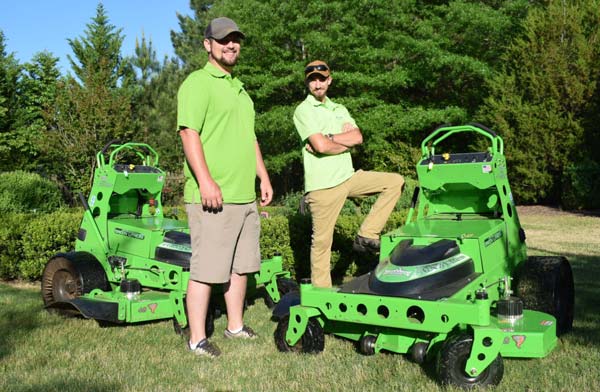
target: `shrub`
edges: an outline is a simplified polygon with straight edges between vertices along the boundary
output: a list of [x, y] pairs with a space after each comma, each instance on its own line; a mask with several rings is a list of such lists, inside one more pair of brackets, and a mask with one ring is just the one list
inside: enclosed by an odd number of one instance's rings
[[564, 192], [561, 196], [561, 200], [564, 208], [569, 209], [596, 209], [600, 208], [600, 183], [598, 179], [600, 176], [600, 164], [590, 160], [569, 165], [566, 169], [562, 179]]
[[19, 275], [19, 263], [23, 261], [23, 257], [22, 244], [21, 240], [23, 229], [27, 224], [29, 220], [29, 214], [13, 214], [9, 213], [3, 215], [2, 222], [0, 226], [0, 279], [16, 279]]
[[66, 211], [60, 211], [49, 214], [35, 214], [24, 229], [22, 238], [23, 260], [19, 266], [21, 277], [32, 280], [40, 279], [45, 265], [49, 259], [57, 253], [70, 251], [74, 249], [75, 242], [82, 217], [82, 212]]
[[37, 174], [23, 171], [8, 172], [0, 173], [0, 213], [3, 214], [14, 212], [29, 212], [33, 211], [42, 212], [50, 212], [56, 210], [64, 205], [60, 191], [56, 185], [49, 180], [43, 178]]
[[[35, 213], [6, 214], [3, 218], [3, 224], [0, 228], [0, 279], [24, 278], [31, 280], [40, 279], [46, 262], [57, 253], [73, 250], [76, 237], [82, 216], [81, 209], [55, 211], [49, 214]], [[270, 258], [277, 252], [282, 255], [285, 270], [289, 271], [298, 279], [310, 276], [310, 253], [312, 222], [309, 214], [305, 215], [295, 213], [288, 216], [276, 214], [261, 218], [261, 230], [260, 245], [263, 258]], [[333, 279], [339, 281], [346, 276], [363, 273], [372, 268], [378, 259], [374, 256], [358, 254], [352, 250], [353, 240], [364, 219], [363, 215], [341, 214], [334, 229], [334, 239], [331, 262]], [[406, 211], [392, 212], [383, 233], [402, 225], [406, 215]], [[185, 220], [181, 207], [177, 214]]]
[[293, 270], [293, 253], [290, 244], [290, 230], [287, 218], [283, 216], [274, 216], [270, 218], [261, 218], [261, 229], [260, 244], [261, 254], [263, 259], [270, 258], [277, 253], [281, 254], [284, 264], [284, 268], [291, 271]]

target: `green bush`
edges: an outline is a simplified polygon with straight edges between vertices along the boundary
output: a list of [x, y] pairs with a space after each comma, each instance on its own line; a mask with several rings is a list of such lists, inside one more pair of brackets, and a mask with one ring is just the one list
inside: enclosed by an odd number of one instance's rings
[[[9, 279], [22, 278], [32, 280], [40, 279], [46, 262], [57, 253], [73, 250], [76, 237], [82, 216], [81, 209], [55, 211], [49, 214], [37, 213], [6, 214], [3, 218], [3, 224], [0, 228], [0, 279]], [[296, 213], [286, 216], [282, 213], [265, 215], [261, 219], [261, 230], [260, 245], [263, 258], [269, 258], [278, 253], [282, 255], [285, 269], [298, 279], [310, 276], [310, 251], [312, 228], [312, 222], [309, 214], [303, 215]], [[341, 214], [335, 226], [331, 262], [332, 274], [337, 283], [346, 276], [365, 272], [377, 262], [377, 257], [358, 254], [352, 250], [352, 244], [355, 236], [364, 219], [364, 215], [352, 214]], [[385, 228], [384, 233], [402, 225], [406, 215], [406, 211], [397, 211], [392, 213]], [[181, 207], [177, 214], [185, 219]]]
[[64, 205], [61, 193], [57, 186], [53, 183], [37, 174], [23, 171], [8, 172], [0, 173], [0, 214], [19, 212], [50, 212], [60, 208]]
[[569, 165], [566, 169], [562, 178], [563, 184], [563, 193], [561, 196], [561, 201], [565, 209], [573, 209], [577, 210], [586, 209], [600, 209], [600, 181], [597, 180], [600, 176], [600, 163], [589, 160]]
[[70, 251], [74, 249], [75, 242], [82, 217], [82, 212], [66, 211], [59, 211], [49, 214], [34, 214], [29, 222], [23, 229], [22, 241], [23, 259], [19, 266], [20, 276], [26, 279], [33, 280], [40, 279], [45, 265], [50, 258], [57, 253]]
[[13, 214], [9, 213], [3, 215], [2, 222], [0, 226], [0, 279], [16, 279], [19, 275], [19, 264], [23, 259], [22, 243], [21, 240], [23, 229], [29, 221], [30, 214]]
[[263, 259], [270, 258], [276, 254], [276, 253], [281, 254], [284, 264], [284, 269], [292, 271], [293, 269], [293, 253], [290, 244], [290, 230], [287, 217], [282, 216], [273, 216], [269, 218], [261, 218], [261, 230], [260, 243], [261, 255]]

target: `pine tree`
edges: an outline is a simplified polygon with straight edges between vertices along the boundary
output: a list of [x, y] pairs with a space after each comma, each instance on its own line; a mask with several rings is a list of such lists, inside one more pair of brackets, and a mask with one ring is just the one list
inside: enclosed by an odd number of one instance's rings
[[16, 154], [13, 148], [14, 142], [14, 137], [13, 133], [18, 107], [18, 82], [21, 71], [21, 67], [12, 53], [7, 53], [4, 35], [0, 29], [0, 171], [6, 171], [14, 169], [13, 160]]
[[48, 52], [36, 53], [31, 61], [23, 65], [23, 74], [19, 82], [19, 96], [18, 101], [19, 107], [13, 133], [13, 158], [12, 162], [15, 169], [28, 170], [32, 171], [40, 168], [39, 151], [41, 141], [47, 128], [46, 113], [50, 110], [55, 101], [57, 93], [57, 85], [60, 78], [60, 72], [57, 66], [59, 59]]
[[47, 165], [57, 178], [70, 192], [70, 196], [73, 201], [77, 192], [88, 193], [95, 163], [95, 155], [107, 142], [118, 139], [124, 142], [130, 141], [135, 131], [131, 107], [134, 90], [134, 74], [132, 65], [121, 57], [121, 44], [123, 40], [121, 30], [110, 24], [102, 4], [98, 4], [95, 16], [87, 27], [83, 37], [69, 41], [74, 53], [75, 59], [69, 56], [73, 71], [77, 78], [68, 76], [59, 83], [57, 96], [55, 104], [48, 116], [49, 129], [44, 138], [44, 149]]
[[[597, 94], [600, 66], [600, 50], [598, 46], [600, 13], [597, 0], [582, 0], [571, 2], [548, 2], [547, 6], [533, 9], [524, 23], [525, 34], [510, 46], [505, 57], [505, 69], [489, 82], [491, 94], [482, 111], [483, 118], [495, 124], [505, 140], [508, 163], [511, 168], [513, 188], [519, 203], [562, 203], [565, 192], [565, 175], [571, 165], [596, 155], [585, 143], [587, 132], [583, 125], [597, 129], [597, 124], [591, 124], [586, 120], [594, 101], [592, 97]], [[598, 176], [589, 171], [584, 175], [593, 177]]]
[[363, 131], [365, 142], [354, 154], [355, 167], [401, 172], [406, 175], [414, 174], [414, 165], [420, 141], [434, 127], [443, 123], [461, 123], [467, 121], [488, 93], [480, 87], [499, 65], [498, 56], [519, 31], [519, 24], [529, 6], [527, 1], [497, 1], [475, 2], [455, 1], [433, 2], [410, 1], [312, 0], [229, 0], [215, 2], [209, 7], [202, 1], [192, 2], [193, 17], [180, 18], [181, 33], [175, 35], [174, 46], [186, 69], [201, 67], [206, 60], [201, 43], [202, 33], [211, 18], [225, 15], [235, 20], [247, 37], [243, 43], [239, 64], [235, 69], [255, 103], [257, 114], [257, 136], [278, 193], [302, 189], [302, 172], [299, 141], [292, 120], [294, 108], [306, 95], [303, 79], [303, 68], [310, 60], [323, 59], [332, 67], [334, 81], [329, 94], [335, 100], [346, 105]]
[[96, 10], [96, 15], [87, 26], [84, 36], [74, 39], [67, 39], [75, 57], [67, 55], [73, 71], [80, 82], [84, 84], [91, 83], [91, 79], [97, 79], [99, 83], [109, 88], [116, 88], [119, 82], [123, 82], [124, 78], [131, 77], [128, 64], [121, 59], [121, 48], [123, 40], [122, 29], [118, 29], [110, 23], [103, 5], [99, 3]]

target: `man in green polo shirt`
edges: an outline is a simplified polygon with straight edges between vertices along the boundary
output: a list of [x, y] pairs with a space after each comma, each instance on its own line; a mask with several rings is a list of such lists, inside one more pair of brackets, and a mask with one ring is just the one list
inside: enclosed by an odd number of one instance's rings
[[179, 88], [177, 123], [186, 159], [184, 169], [186, 179], [184, 194], [192, 244], [192, 253], [186, 302], [190, 329], [189, 347], [195, 354], [215, 357], [221, 354], [217, 346], [208, 341], [205, 326], [212, 284], [224, 283], [227, 311], [227, 327], [223, 334], [227, 338], [255, 338], [256, 334], [243, 323], [243, 311], [248, 274], [259, 270], [261, 260], [259, 246], [260, 224], [256, 203], [255, 178], [260, 178], [261, 205], [270, 204], [273, 192], [254, 131], [255, 112], [252, 101], [239, 80], [231, 75], [239, 55], [243, 34], [230, 18], [221, 17], [212, 20], [205, 31], [204, 47], [208, 53], [208, 61], [205, 67], [190, 74]]
[[378, 253], [380, 244], [379, 235], [401, 194], [405, 179], [400, 174], [354, 170], [350, 153], [351, 148], [363, 142], [362, 133], [345, 107], [330, 100], [327, 96], [327, 91], [332, 82], [329, 66], [325, 62], [318, 60], [308, 64], [305, 69], [305, 82], [310, 95], [296, 108], [293, 119], [303, 145], [303, 157], [306, 201], [310, 208], [313, 230], [311, 249], [311, 276], [312, 284], [317, 287], [331, 287], [330, 262], [334, 228], [338, 216], [347, 198], [380, 194], [376, 202], [362, 224], [353, 245], [354, 250]]

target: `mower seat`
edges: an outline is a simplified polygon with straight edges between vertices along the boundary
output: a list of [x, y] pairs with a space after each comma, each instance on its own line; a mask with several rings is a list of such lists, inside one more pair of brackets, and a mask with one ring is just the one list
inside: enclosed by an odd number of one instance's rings
[[167, 231], [164, 236], [163, 242], [156, 247], [155, 254], [155, 259], [166, 263], [183, 267], [184, 270], [188, 271], [190, 267], [191, 247], [191, 242], [190, 235], [187, 233], [176, 231]]
[[[449, 297], [473, 280], [480, 274], [475, 271], [473, 260], [465, 255], [460, 256], [460, 249], [454, 240], [443, 239], [426, 246], [414, 246], [412, 238], [400, 242], [393, 251], [390, 257], [389, 263], [394, 265], [393, 272], [399, 277], [406, 274], [411, 275], [411, 269], [420, 268], [434, 268], [439, 270], [432, 274], [418, 275], [408, 280], [396, 281], [383, 280], [378, 277], [376, 269], [341, 286], [339, 291], [347, 293], [357, 293], [431, 300], [436, 300]], [[435, 264], [454, 257], [454, 256], [462, 258], [461, 262], [450, 268], [441, 268], [444, 266]]]
[[400, 242], [395, 248], [390, 256], [390, 260], [392, 264], [400, 266], [413, 266], [427, 264], [442, 260], [455, 255], [461, 251], [455, 241], [447, 239], [443, 239], [424, 247], [414, 246], [412, 239], [407, 239]]

